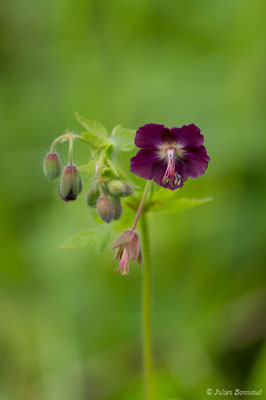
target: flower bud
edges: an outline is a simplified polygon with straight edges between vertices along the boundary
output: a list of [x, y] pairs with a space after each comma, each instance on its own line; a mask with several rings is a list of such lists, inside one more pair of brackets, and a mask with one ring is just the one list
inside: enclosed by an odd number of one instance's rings
[[107, 223], [109, 223], [114, 219], [115, 213], [114, 207], [111, 201], [105, 196], [102, 196], [97, 199], [97, 201], [96, 206], [98, 215], [100, 219]]
[[119, 180], [112, 180], [107, 183], [108, 191], [114, 196], [125, 197], [129, 196], [133, 193], [133, 189], [132, 188], [127, 182]]
[[53, 179], [57, 177], [61, 174], [61, 160], [58, 154], [59, 153], [48, 153], [45, 158], [44, 160], [43, 167], [44, 173], [49, 179]]
[[74, 165], [68, 165], [64, 168], [59, 185], [59, 193], [61, 197], [65, 202], [75, 200], [82, 189], [82, 184], [79, 172], [76, 166]]
[[86, 203], [89, 207], [96, 207], [96, 203], [99, 196], [99, 192], [97, 188], [95, 187], [93, 188], [87, 192], [85, 199]]
[[119, 197], [111, 196], [110, 195], [110, 199], [114, 208], [114, 220], [119, 220], [122, 214], [123, 209], [122, 208], [121, 202]]
[[101, 176], [107, 179], [113, 179], [115, 178], [114, 171], [110, 168], [103, 168], [101, 172]]

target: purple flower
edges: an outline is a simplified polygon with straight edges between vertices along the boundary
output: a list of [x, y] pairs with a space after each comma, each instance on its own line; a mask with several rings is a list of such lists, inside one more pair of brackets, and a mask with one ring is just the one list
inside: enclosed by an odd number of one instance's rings
[[185, 125], [180, 128], [174, 127], [170, 129], [158, 124], [149, 123], [139, 128], [136, 133], [135, 141], [135, 145], [142, 149], [130, 160], [130, 171], [135, 174], [141, 177], [149, 180], [153, 179], [158, 184], [166, 188], [173, 190], [182, 187], [188, 177], [196, 178], [202, 175], [205, 171], [210, 160], [205, 147], [203, 146], [204, 136], [200, 133], [200, 129], [195, 124]]
[[118, 271], [123, 275], [127, 275], [129, 272], [129, 260], [134, 261], [138, 261], [140, 266], [142, 262], [142, 253], [140, 247], [138, 234], [133, 230], [127, 230], [116, 240], [115, 240], [112, 246], [113, 249], [117, 249], [115, 255], [115, 259], [120, 259], [119, 264], [116, 269]]

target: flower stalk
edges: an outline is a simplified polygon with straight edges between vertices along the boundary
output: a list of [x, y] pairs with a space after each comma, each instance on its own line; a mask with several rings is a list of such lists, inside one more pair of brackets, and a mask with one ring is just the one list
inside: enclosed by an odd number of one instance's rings
[[69, 165], [72, 165], [73, 163], [73, 148], [74, 140], [73, 136], [70, 136], [69, 141]]
[[151, 275], [151, 256], [150, 241], [148, 225], [147, 220], [147, 216], [143, 213], [140, 220], [141, 224], [142, 240], [143, 251], [144, 255], [143, 278], [142, 301], [143, 327], [143, 360], [145, 392], [146, 396], [146, 400], [153, 400], [154, 396], [153, 379], [153, 371], [152, 348], [152, 340], [151, 317], [151, 286], [152, 282]]
[[132, 230], [135, 230], [137, 224], [139, 219], [142, 212], [145, 201], [148, 191], [150, 185], [150, 181], [147, 181], [143, 194], [141, 201], [139, 205], [138, 211], [137, 212], [132, 226]]
[[147, 218], [143, 209], [148, 191], [150, 186], [151, 181], [147, 181], [143, 194], [132, 228], [134, 231], [140, 217], [142, 237], [142, 242], [144, 258], [143, 273], [142, 300], [143, 336], [143, 367], [145, 391], [146, 400], [153, 400], [154, 396], [153, 391], [153, 371], [152, 348], [151, 312], [151, 286], [152, 282], [151, 275], [151, 255], [149, 231], [148, 227]]

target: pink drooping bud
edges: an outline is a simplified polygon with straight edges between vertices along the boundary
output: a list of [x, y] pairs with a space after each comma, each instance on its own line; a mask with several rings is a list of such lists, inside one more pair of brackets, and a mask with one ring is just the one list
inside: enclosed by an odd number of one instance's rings
[[96, 205], [97, 213], [100, 219], [105, 222], [108, 223], [109, 223], [114, 219], [115, 213], [114, 207], [111, 201], [105, 196], [100, 196], [102, 197], [98, 197]]
[[112, 246], [113, 249], [117, 249], [115, 255], [115, 259], [120, 259], [119, 265], [115, 268], [123, 275], [127, 275], [129, 272], [129, 260], [133, 261], [138, 261], [139, 265], [143, 264], [142, 263], [142, 253], [140, 247], [138, 234], [132, 230], [127, 230], [116, 240], [115, 240]]
[[67, 165], [64, 169], [61, 178], [58, 189], [61, 198], [66, 202], [75, 200], [81, 191], [82, 189], [82, 184], [79, 172], [76, 166], [74, 165]]

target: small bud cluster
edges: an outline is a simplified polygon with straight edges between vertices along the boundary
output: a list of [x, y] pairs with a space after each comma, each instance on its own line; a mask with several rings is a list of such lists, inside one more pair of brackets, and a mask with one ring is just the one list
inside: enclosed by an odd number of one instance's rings
[[[50, 151], [46, 156], [44, 160], [43, 167], [44, 173], [47, 178], [53, 180], [59, 177], [58, 192], [61, 199], [65, 202], [73, 201], [77, 199], [83, 188], [80, 172], [87, 174], [87, 179], [89, 179], [89, 187], [86, 192], [85, 199], [87, 205], [93, 213], [97, 214], [100, 220], [108, 224], [115, 220], [119, 220], [123, 211], [121, 199], [133, 195], [133, 188], [126, 180], [125, 174], [120, 169], [118, 170], [114, 164], [115, 147], [122, 151], [127, 151], [130, 146], [128, 141], [125, 146], [126, 135], [121, 126], [115, 127], [110, 136], [107, 131], [101, 124], [94, 121], [87, 120], [77, 114], [76, 116], [78, 120], [88, 131], [79, 135], [67, 132], [54, 140], [51, 145]], [[116, 249], [115, 259], [119, 260], [119, 264], [116, 269], [123, 275], [129, 274], [129, 261], [137, 261], [141, 266], [142, 260], [142, 254], [139, 241], [139, 237], [135, 230], [137, 221], [142, 210], [138, 211], [133, 224], [132, 229], [126, 230], [113, 244], [113, 249]], [[91, 156], [87, 164], [77, 167], [73, 162], [73, 147], [76, 140], [87, 143], [90, 147], [90, 152]], [[68, 155], [68, 163], [63, 166], [59, 155], [55, 150], [57, 144], [67, 142], [69, 146]]]
[[78, 196], [82, 189], [82, 184], [80, 175], [77, 167], [71, 163], [65, 166], [62, 173], [62, 163], [59, 154], [55, 152], [50, 152], [45, 156], [43, 167], [45, 176], [49, 179], [55, 179], [61, 175], [60, 182], [58, 186], [58, 190], [59, 194], [63, 201], [67, 202], [75, 200]]
[[122, 213], [122, 206], [121, 202], [120, 197], [125, 197], [130, 196], [133, 192], [132, 187], [126, 182], [118, 179], [110, 180], [104, 180], [104, 178], [100, 178], [95, 186], [87, 192], [86, 197], [86, 201], [87, 205], [94, 208], [96, 207], [97, 213], [100, 219], [105, 222], [109, 223], [113, 220], [117, 220], [121, 217]]
[[[99, 162], [95, 162], [96, 167], [95, 172], [91, 181], [91, 187], [86, 194], [85, 200], [88, 206], [95, 209], [100, 219], [105, 222], [109, 223], [114, 220], [118, 220], [122, 214], [122, 206], [120, 198], [130, 196], [134, 191], [128, 182], [121, 180], [115, 169], [109, 167], [106, 161], [104, 151], [100, 156]], [[43, 167], [45, 175], [50, 179], [54, 179], [60, 176], [60, 181], [58, 187], [59, 194], [62, 200], [66, 202], [76, 200], [82, 189], [82, 183], [79, 169], [73, 163], [73, 143], [76, 138], [80, 139], [80, 136], [68, 133], [59, 137], [52, 143], [51, 150], [45, 157]], [[62, 171], [62, 163], [59, 154], [54, 151], [55, 146], [57, 142], [64, 142], [69, 141], [69, 161]]]

